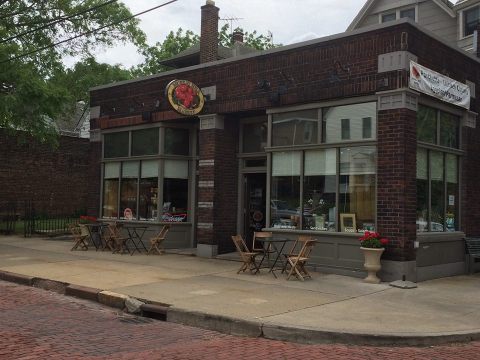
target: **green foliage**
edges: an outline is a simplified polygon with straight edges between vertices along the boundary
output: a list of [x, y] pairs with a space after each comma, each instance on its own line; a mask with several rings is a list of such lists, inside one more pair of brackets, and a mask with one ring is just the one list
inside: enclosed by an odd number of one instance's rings
[[145, 58], [145, 62], [132, 70], [135, 75], [150, 75], [168, 70], [168, 67], [159, 64], [160, 61], [168, 59], [189, 48], [194, 45], [199, 43], [200, 39], [199, 36], [188, 30], [184, 32], [182, 28], [180, 28], [175, 32], [171, 31], [162, 43], [158, 42], [153, 46], [147, 47], [143, 49], [142, 54]]
[[[69, 104], [78, 97], [86, 98], [70, 91], [71, 82], [63, 85], [58, 82], [59, 74], [65, 73], [69, 75], [62, 62], [63, 56], [80, 56], [88, 62], [95, 50], [115, 43], [129, 41], [140, 47], [145, 43], [145, 36], [138, 26], [138, 19], [133, 19], [60, 45], [54, 46], [58, 42], [120, 20], [131, 15], [128, 9], [120, 2], [115, 2], [79, 16], [55, 23], [51, 23], [105, 2], [104, 0], [12, 0], [0, 2], [0, 39], [8, 40], [0, 43], [0, 126], [11, 131], [22, 130], [42, 141], [53, 141], [57, 133], [51, 121], [69, 110]], [[41, 30], [22, 35], [24, 33], [43, 26]], [[80, 85], [74, 87], [77, 91]]]
[[[277, 47], [282, 46], [281, 44], [274, 44], [271, 39], [271, 37], [261, 34], [259, 35], [256, 30], [250, 33], [245, 31], [241, 28], [238, 27], [234, 29], [233, 33], [238, 31], [244, 34], [243, 39], [244, 44], [250, 47], [254, 48], [258, 50], [265, 50]], [[232, 39], [232, 35], [229, 31], [229, 26], [230, 25], [226, 24], [221, 27], [219, 34], [219, 42], [221, 46], [227, 47], [231, 47], [233, 42]]]

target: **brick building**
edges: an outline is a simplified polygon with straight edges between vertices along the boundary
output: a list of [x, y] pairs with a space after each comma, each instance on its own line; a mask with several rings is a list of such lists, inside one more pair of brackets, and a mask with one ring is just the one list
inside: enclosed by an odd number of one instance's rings
[[[361, 276], [363, 267], [358, 238], [365, 230], [377, 230], [391, 240], [382, 259], [382, 280], [387, 281], [404, 277], [414, 281], [464, 273], [466, 264], [463, 237], [480, 235], [480, 192], [476, 182], [480, 172], [480, 135], [475, 123], [479, 105], [475, 85], [480, 79], [480, 63], [476, 57], [446, 42], [408, 19], [401, 19], [311, 41], [219, 60], [217, 50], [218, 8], [209, 0], [202, 8], [202, 44], [197, 58], [190, 51], [177, 57], [184, 67], [186, 59], [199, 58], [200, 63], [152, 76], [91, 89], [91, 116], [92, 140], [99, 151], [98, 164], [100, 171], [100, 217], [125, 221], [148, 223], [152, 230], [167, 222], [173, 224], [167, 247], [196, 247], [198, 256], [211, 256], [233, 250], [231, 235], [240, 233], [249, 238], [253, 230], [263, 228], [292, 238], [300, 234], [312, 234], [319, 240], [311, 261], [319, 271]], [[427, 78], [455, 85], [467, 104], [460, 105], [409, 89], [411, 60], [422, 66]], [[165, 90], [177, 79], [183, 80], [190, 90], [186, 116], [174, 111]], [[195, 94], [195, 85], [201, 89], [201, 94]]]

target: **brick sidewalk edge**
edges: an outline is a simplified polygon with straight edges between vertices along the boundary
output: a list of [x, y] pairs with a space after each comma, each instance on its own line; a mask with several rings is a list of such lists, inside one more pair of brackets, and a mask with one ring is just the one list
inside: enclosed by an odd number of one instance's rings
[[[225, 316], [181, 309], [173, 306], [152, 304], [141, 305], [142, 315], [149, 316], [155, 314], [169, 322], [205, 329], [238, 336], [255, 337], [262, 337], [268, 339], [308, 344], [328, 344], [339, 343], [355, 345], [384, 346], [390, 345], [409, 346], [430, 346], [451, 343], [467, 342], [480, 340], [480, 328], [471, 331], [427, 334], [378, 334], [335, 332], [313, 329], [298, 328], [246, 320]], [[19, 274], [0, 270], [0, 280], [16, 283], [22, 285], [32, 286], [70, 296], [101, 303], [107, 306], [119, 309], [125, 309], [125, 300], [129, 296], [104, 290]]]

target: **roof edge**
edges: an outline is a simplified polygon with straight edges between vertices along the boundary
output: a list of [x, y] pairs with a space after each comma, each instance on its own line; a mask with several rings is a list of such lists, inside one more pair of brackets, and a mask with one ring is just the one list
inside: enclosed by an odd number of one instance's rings
[[120, 81], [115, 83], [97, 86], [89, 89], [89, 91], [96, 91], [118, 86], [149, 80], [157, 78], [179, 74], [200, 69], [203, 69], [252, 58], [259, 57], [291, 50], [307, 46], [319, 44], [326, 42], [345, 38], [378, 30], [386, 28], [393, 27], [403, 24], [408, 24], [421, 32], [426, 34], [442, 44], [480, 64], [480, 59], [456, 46], [449, 44], [432, 32], [420, 26], [409, 18], [404, 18], [395, 21], [391, 21], [383, 24], [378, 24], [354, 30], [350, 32], [344, 32], [302, 42], [288, 45], [281, 47], [243, 55], [236, 57], [210, 62], [180, 69], [176, 69], [160, 73], [129, 80]]

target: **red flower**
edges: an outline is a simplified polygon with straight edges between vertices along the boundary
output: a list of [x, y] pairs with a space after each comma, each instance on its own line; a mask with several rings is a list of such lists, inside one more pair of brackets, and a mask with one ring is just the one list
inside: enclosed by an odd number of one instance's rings
[[388, 239], [386, 238], [382, 238], [380, 234], [376, 232], [365, 231], [364, 235], [359, 238], [360, 244], [361, 242], [361, 247], [368, 248], [384, 248], [388, 243]]
[[380, 243], [383, 245], [387, 245], [388, 243], [388, 239], [384, 238], [382, 238], [381, 240], [380, 238]]
[[175, 96], [179, 101], [185, 108], [190, 108], [193, 104], [195, 93], [193, 89], [189, 86], [185, 84], [180, 84], [175, 90]]

